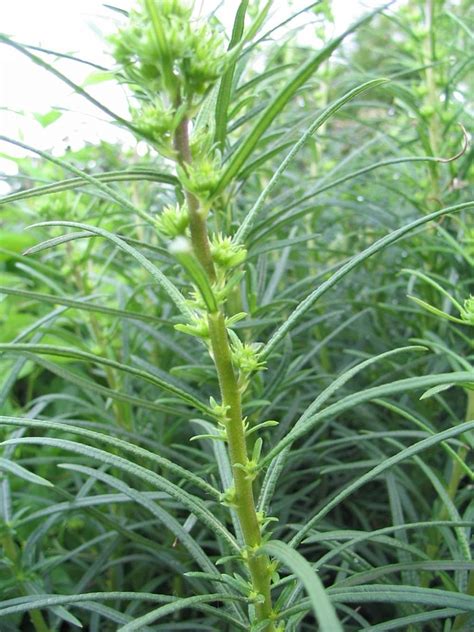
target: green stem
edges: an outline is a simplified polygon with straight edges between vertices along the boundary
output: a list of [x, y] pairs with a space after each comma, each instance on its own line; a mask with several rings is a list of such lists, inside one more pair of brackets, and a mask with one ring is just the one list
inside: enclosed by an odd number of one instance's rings
[[[222, 401], [226, 409], [226, 431], [234, 482], [236, 511], [246, 547], [245, 560], [249, 570], [254, 593], [262, 596], [263, 600], [255, 605], [256, 623], [272, 618], [273, 611], [271, 593], [271, 568], [268, 556], [259, 554], [258, 550], [262, 542], [261, 528], [256, 509], [252, 481], [243, 469], [249, 462], [246, 442], [240, 390], [232, 362], [232, 356], [223, 312], [208, 313], [209, 332], [212, 352], [217, 372]], [[188, 206], [191, 240], [194, 254], [205, 270], [211, 283], [217, 279], [210, 248], [205, 215], [195, 195], [185, 190], [186, 201]], [[175, 133], [174, 145], [178, 155], [178, 161], [183, 169], [193, 161], [189, 144], [188, 118], [183, 118]], [[262, 632], [275, 632], [275, 625], [270, 622]]]
[[43, 617], [40, 611], [36, 609], [29, 611], [30, 617], [36, 632], [51, 632]]
[[[188, 208], [192, 247], [197, 258], [207, 273], [211, 281], [215, 281], [216, 277], [214, 265], [211, 254], [206, 223], [206, 219], [200, 207], [199, 201], [196, 196], [188, 191], [184, 191]], [[189, 143], [188, 118], [184, 117], [177, 129], [175, 133], [174, 143], [177, 151], [180, 164], [185, 169], [187, 165], [191, 164], [192, 158]]]
[[[256, 510], [252, 482], [241, 467], [248, 465], [248, 458], [244, 424], [242, 416], [241, 398], [236, 376], [233, 368], [231, 354], [224, 315], [219, 312], [208, 316], [211, 345], [218, 376], [222, 402], [227, 408], [227, 421], [226, 428], [230, 459], [233, 471], [236, 511], [241, 527], [248, 554], [247, 561], [254, 591], [263, 596], [263, 602], [256, 605], [257, 622], [271, 617], [272, 613], [270, 562], [268, 556], [257, 553], [262, 541], [260, 525]], [[274, 626], [271, 622], [267, 628], [267, 632], [274, 631]]]
[[[260, 597], [261, 601], [255, 603], [256, 623], [272, 618], [273, 612], [271, 594], [271, 567], [269, 557], [258, 553], [262, 542], [261, 527], [257, 514], [252, 481], [243, 468], [249, 463], [244, 422], [242, 415], [241, 394], [232, 362], [231, 351], [223, 312], [208, 313], [208, 321], [212, 353], [217, 372], [222, 402], [226, 409], [226, 430], [229, 454], [233, 472], [236, 510], [246, 547], [244, 557], [251, 578], [253, 592]], [[207, 273], [211, 284], [216, 280], [216, 273], [211, 254], [205, 214], [201, 210], [199, 201], [190, 191], [185, 191], [190, 223], [191, 240], [194, 254]], [[188, 120], [183, 118], [175, 133], [174, 142], [180, 164], [184, 169], [193, 162], [189, 144]], [[270, 621], [263, 632], [275, 632], [275, 625]]]

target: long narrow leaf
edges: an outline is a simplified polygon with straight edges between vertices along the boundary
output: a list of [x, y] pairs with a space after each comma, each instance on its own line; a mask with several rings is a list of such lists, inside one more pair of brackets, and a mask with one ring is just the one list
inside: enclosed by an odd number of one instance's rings
[[385, 83], [388, 79], [375, 79], [360, 85], [346, 93], [340, 98], [325, 109], [317, 118], [294, 145], [291, 150], [276, 170], [269, 182], [259, 196], [256, 202], [247, 215], [234, 236], [233, 241], [237, 243], [244, 241], [250, 230], [268, 195], [277, 183], [286, 169], [295, 157], [298, 152], [311, 136], [346, 103], [365, 91]]
[[300, 87], [305, 83], [317, 69], [339, 46], [347, 36], [372, 19], [372, 17], [385, 8], [381, 7], [358, 20], [339, 36], [330, 41], [327, 45], [305, 64], [301, 70], [289, 81], [265, 109], [244, 141], [232, 157], [216, 189], [215, 194], [222, 192], [232, 179], [237, 175], [247, 159], [258, 144], [259, 140], [267, 129]]
[[[215, 139], [222, 151], [224, 151], [227, 128], [227, 118], [232, 92], [232, 87], [235, 69], [235, 60], [229, 66], [220, 81], [219, 90], [217, 96], [215, 114]], [[246, 12], [248, 5], [248, 0], [241, 0], [236, 13], [230, 42], [228, 48], [230, 50], [236, 46], [240, 41], [242, 37], [244, 29]]]
[[298, 578], [304, 586], [308, 594], [314, 615], [318, 622], [321, 630], [325, 630], [333, 632], [343, 632], [342, 626], [321, 581], [309, 563], [299, 553], [283, 542], [276, 540], [271, 540], [263, 545], [262, 551], [275, 558], [290, 568], [290, 569]]
[[77, 453], [103, 463], [109, 464], [142, 480], [166, 492], [194, 514], [214, 533], [219, 536], [234, 551], [239, 550], [238, 544], [226, 528], [213, 514], [199, 498], [182, 489], [170, 481], [148, 469], [129, 460], [99, 449], [68, 440], [61, 440], [48, 437], [22, 437], [9, 439], [2, 445], [45, 445]]
[[98, 227], [75, 222], [61, 221], [55, 221], [53, 222], [42, 222], [34, 225], [31, 227], [54, 226], [62, 226], [81, 229], [101, 236], [111, 241], [121, 249], [129, 254], [139, 262], [165, 290], [181, 312], [187, 319], [191, 319], [192, 313], [188, 306], [184, 297], [172, 282], [150, 261], [135, 248], [126, 243], [125, 241], [114, 234], [104, 229]]
[[0, 136], [0, 140], [29, 151], [38, 155], [50, 162], [57, 165], [81, 178], [84, 181], [93, 185], [108, 196], [112, 200], [125, 209], [140, 216], [149, 223], [153, 224], [154, 220], [148, 213], [130, 203], [127, 199], [110, 187], [94, 176], [83, 171], [65, 160], [54, 157], [50, 154], [19, 141], [5, 136]]
[[0, 285], [0, 294], [24, 297], [36, 301], [55, 305], [57, 304], [77, 309], [83, 311], [88, 311], [126, 319], [148, 322], [167, 322], [151, 315], [149, 316], [141, 313], [111, 308], [90, 302], [87, 297], [76, 299], [31, 291], [18, 288], [13, 288]]
[[445, 208], [420, 218], [390, 233], [374, 243], [366, 249], [352, 258], [345, 264], [338, 269], [328, 280], [323, 283], [314, 291], [304, 299], [273, 335], [261, 352], [261, 357], [266, 357], [272, 352], [274, 348], [316, 302], [316, 301], [350, 272], [374, 254], [382, 250], [397, 241], [416, 228], [443, 215], [459, 212], [469, 208], [474, 207], [474, 202], [468, 202]]
[[[94, 179], [104, 183], [115, 182], [146, 181], [159, 182], [176, 186], [178, 182], [175, 176], [150, 169], [144, 168], [137, 168], [128, 170], [112, 171], [104, 173], [98, 173], [94, 174]], [[0, 204], [5, 204], [30, 198], [39, 197], [48, 194], [52, 194], [68, 190], [76, 189], [82, 186], [90, 184], [91, 182], [82, 177], [76, 177], [20, 191], [6, 195], [0, 198]]]
[[15, 343], [0, 343], [0, 352], [20, 353], [25, 352], [32, 354], [40, 354], [71, 358], [106, 366], [119, 370], [143, 379], [174, 395], [186, 403], [191, 405], [204, 412], [212, 414], [210, 408], [191, 394], [179, 388], [174, 384], [146, 371], [110, 359], [73, 348], [41, 344]]
[[124, 451], [134, 455], [140, 463], [144, 459], [164, 468], [180, 477], [185, 479], [199, 487], [215, 498], [219, 498], [220, 492], [201, 478], [195, 474], [164, 457], [116, 437], [111, 436], [74, 425], [51, 421], [44, 421], [36, 419], [0, 416], [0, 425], [14, 425], [20, 427], [25, 427], [66, 432], [89, 438], [112, 447], [120, 448]]
[[447, 383], [460, 384], [474, 382], [474, 372], [461, 371], [457, 372], [417, 377], [407, 378], [367, 389], [348, 396], [307, 418], [290, 432], [285, 438], [280, 441], [262, 461], [262, 465], [271, 460], [283, 449], [304, 435], [318, 423], [328, 417], [332, 417], [359, 404], [390, 395], [409, 392], [413, 390], [423, 389]]
[[426, 438], [388, 458], [352, 483], [347, 486], [327, 503], [317, 514], [307, 521], [304, 527], [292, 539], [291, 546], [295, 547], [304, 540], [309, 531], [313, 528], [315, 524], [331, 511], [336, 506], [369, 481], [373, 480], [385, 471], [397, 464], [441, 442], [453, 437], [457, 436], [474, 428], [474, 421], [469, 421]]

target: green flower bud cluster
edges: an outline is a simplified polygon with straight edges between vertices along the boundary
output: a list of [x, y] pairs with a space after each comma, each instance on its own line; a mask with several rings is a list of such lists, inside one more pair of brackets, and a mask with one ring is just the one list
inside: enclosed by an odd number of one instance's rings
[[234, 487], [232, 487], [225, 490], [220, 496], [220, 503], [224, 506], [234, 508], [237, 506], [237, 502], [236, 491]]
[[227, 422], [227, 417], [229, 406], [217, 402], [214, 397], [211, 396], [209, 402], [210, 400], [210, 407], [217, 422], [221, 426], [225, 427]]
[[132, 108], [131, 113], [134, 126], [139, 130], [142, 135], [160, 146], [162, 150], [166, 149], [165, 153], [170, 153], [171, 134], [175, 130], [178, 120], [172, 108], [164, 104], [161, 99], [157, 98], [150, 102], [145, 102], [141, 108]]
[[[223, 39], [212, 23], [198, 24], [192, 15], [192, 6], [183, 0], [140, 0], [140, 8], [130, 11], [128, 24], [110, 38], [113, 55], [120, 67], [123, 75], [139, 98], [144, 101], [144, 106], [132, 112], [136, 127], [154, 142], [162, 142], [162, 136], [171, 133], [183, 116], [188, 115], [224, 72], [227, 57], [223, 45]], [[156, 100], [157, 93], [161, 95], [168, 101], [164, 104]]]
[[209, 339], [209, 326], [206, 316], [194, 315], [191, 323], [179, 323], [174, 326], [176, 330], [186, 334], [205, 339]]
[[188, 210], [186, 204], [165, 207], [159, 216], [156, 220], [156, 227], [159, 233], [163, 234], [167, 238], [173, 239], [179, 236], [184, 236], [189, 223], [189, 219]]
[[193, 160], [197, 159], [202, 155], [215, 155], [218, 151], [217, 146], [214, 142], [214, 135], [208, 125], [200, 126], [193, 130], [192, 134], [189, 140], [190, 149]]
[[245, 261], [247, 254], [247, 250], [239, 244], [233, 243], [231, 237], [224, 237], [222, 234], [218, 233], [212, 237], [211, 244], [211, 251], [212, 257], [216, 265], [226, 270], [237, 266]]
[[222, 38], [206, 24], [192, 31], [187, 22], [184, 36], [187, 46], [182, 56], [180, 67], [188, 97], [195, 94], [202, 95], [217, 81], [223, 72], [225, 59]]
[[[209, 339], [209, 327], [206, 313], [202, 310], [198, 310], [194, 315], [191, 323], [179, 323], [174, 326], [177, 331], [205, 339]], [[247, 316], [247, 313], [242, 312], [226, 318], [225, 321], [226, 327], [230, 327]], [[192, 303], [192, 307], [196, 307], [194, 303]]]
[[183, 167], [177, 167], [178, 175], [185, 188], [192, 193], [205, 205], [207, 201], [211, 198], [220, 180], [222, 172], [220, 158], [216, 151], [213, 155], [202, 153], [197, 156], [191, 164], [187, 165], [185, 170]]
[[234, 365], [238, 368], [241, 373], [248, 375], [256, 371], [261, 370], [265, 367], [265, 363], [260, 360], [259, 352], [262, 346], [262, 343], [242, 343], [237, 336], [232, 336], [232, 357]]
[[239, 338], [236, 333], [230, 330], [229, 334], [231, 345], [232, 362], [238, 373], [238, 384], [241, 394], [245, 392], [249, 384], [249, 378], [252, 373], [265, 369], [265, 362], [260, 359], [260, 351], [263, 343], [243, 343]]
[[421, 116], [427, 119], [432, 118], [435, 114], [435, 110], [433, 106], [428, 104], [424, 104], [419, 110]]
[[245, 464], [234, 464], [234, 467], [242, 470], [244, 473], [246, 479], [252, 481], [257, 477], [259, 470], [259, 463], [263, 442], [262, 438], [258, 438], [255, 443], [253, 449], [252, 458], [248, 460]]

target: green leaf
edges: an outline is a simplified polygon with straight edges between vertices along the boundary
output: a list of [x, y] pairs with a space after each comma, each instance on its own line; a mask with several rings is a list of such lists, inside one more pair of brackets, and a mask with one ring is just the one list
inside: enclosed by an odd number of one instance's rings
[[427, 399], [441, 392], [443, 392], [453, 387], [455, 385], [451, 383], [447, 383], [449, 384], [444, 384], [433, 387], [424, 392], [420, 397], [420, 400]]
[[88, 183], [97, 186], [95, 187], [104, 193], [121, 207], [137, 214], [150, 224], [154, 224], [154, 218], [140, 208], [133, 205], [124, 197], [112, 188], [103, 183], [98, 179], [91, 175], [79, 169], [70, 163], [62, 159], [56, 158], [45, 152], [21, 142], [4, 136], [0, 136], [0, 140], [14, 145], [21, 148], [32, 152], [40, 156], [46, 160], [63, 168], [67, 171], [69, 171], [80, 177]]
[[[390, 402], [380, 399], [375, 399], [374, 403], [394, 412], [404, 418], [408, 420], [424, 430], [426, 432], [430, 434], [435, 434], [433, 428], [405, 409]], [[450, 457], [457, 463], [464, 473], [474, 480], [474, 473], [455, 450], [446, 442], [440, 444]]]
[[[173, 602], [160, 607], [150, 612], [119, 628], [117, 632], [134, 632], [143, 630], [143, 626], [153, 623], [165, 616], [173, 614], [183, 609], [215, 601], [224, 601], [236, 598], [217, 593], [206, 595], [198, 595], [187, 597], [176, 598]], [[245, 628], [239, 626], [241, 630]]]
[[0, 294], [18, 296], [30, 299], [36, 301], [54, 305], [61, 305], [77, 309], [83, 311], [88, 311], [96, 313], [100, 313], [119, 318], [155, 323], [162, 322], [168, 322], [151, 315], [111, 308], [90, 302], [88, 297], [73, 299], [67, 297], [30, 291], [17, 288], [11, 288], [0, 285]]
[[314, 565], [315, 570], [322, 568], [332, 560], [336, 559], [345, 551], [352, 549], [356, 549], [359, 543], [370, 542], [372, 546], [377, 543], [381, 543], [392, 547], [401, 548], [408, 551], [413, 555], [426, 561], [428, 561], [426, 554], [413, 546], [407, 545], [398, 538], [387, 537], [388, 534], [403, 532], [411, 530], [429, 529], [437, 527], [445, 527], [452, 528], [464, 526], [465, 527], [473, 527], [473, 521], [464, 521], [460, 523], [444, 520], [432, 520], [428, 521], [402, 524], [369, 531], [338, 530], [325, 533], [318, 533], [305, 539], [305, 543], [318, 543], [324, 540], [335, 541], [335, 544], [329, 552], [320, 557]]
[[74, 222], [58, 221], [52, 222], [42, 222], [31, 226], [30, 228], [46, 226], [63, 226], [81, 229], [101, 236], [111, 241], [122, 250], [137, 260], [152, 276], [158, 283], [168, 294], [180, 311], [188, 320], [192, 320], [192, 312], [188, 306], [184, 297], [172, 282], [150, 261], [135, 248], [126, 243], [125, 241], [114, 234], [104, 229], [97, 227]]
[[198, 543], [189, 534], [175, 518], [167, 511], [158, 505], [144, 494], [116, 478], [99, 470], [84, 466], [75, 464], [59, 464], [58, 467], [69, 470], [81, 473], [103, 482], [110, 487], [119, 491], [129, 497], [136, 503], [144, 507], [150, 512], [173, 533], [178, 540], [188, 551], [193, 558], [199, 565], [203, 571], [218, 575], [219, 573], [214, 565]]
[[293, 549], [286, 543], [276, 540], [271, 540], [263, 545], [260, 550], [277, 559], [288, 567], [296, 575], [303, 585], [308, 594], [312, 609], [315, 617], [318, 622], [320, 630], [325, 630], [333, 632], [343, 632], [342, 626], [336, 614], [335, 610], [321, 581], [316, 573], [306, 559]]
[[185, 507], [207, 526], [215, 535], [220, 537], [233, 551], [239, 551], [238, 544], [223, 524], [213, 514], [202, 500], [179, 487], [151, 470], [122, 457], [117, 456], [102, 450], [73, 441], [56, 439], [48, 437], [22, 437], [9, 439], [3, 442], [3, 445], [45, 445], [77, 453], [102, 463], [109, 464], [142, 480], [167, 493]]
[[[0, 617], [23, 613], [35, 609], [45, 609], [60, 605], [77, 606], [88, 610], [95, 611], [114, 621], [123, 622], [125, 616], [112, 609], [103, 607], [97, 608], [95, 602], [124, 600], [126, 601], [151, 602], [169, 605], [172, 611], [180, 609], [180, 603], [185, 602], [184, 607], [191, 605], [200, 610], [208, 611], [213, 615], [225, 620], [229, 617], [217, 608], [213, 608], [207, 605], [208, 602], [217, 601], [236, 601], [237, 597], [230, 597], [225, 594], [219, 593], [207, 595], [201, 595], [185, 599], [167, 595], [161, 595], [156, 593], [123, 591], [110, 591], [108, 592], [96, 592], [71, 595], [53, 595], [49, 594], [33, 595], [3, 601], [0, 610]], [[232, 619], [232, 624], [242, 630], [248, 629], [239, 622]], [[190, 602], [185, 600], [187, 599], [195, 600]], [[165, 614], [171, 612], [167, 610]]]
[[38, 114], [40, 113], [33, 114], [34, 118], [39, 122], [42, 127], [46, 127], [52, 124], [62, 116], [62, 112], [56, 110], [52, 110], [47, 113], [43, 114]]
[[119, 370], [143, 379], [174, 395], [188, 404], [202, 411], [212, 415], [212, 411], [209, 406], [199, 400], [191, 394], [178, 387], [174, 384], [146, 371], [100, 356], [73, 348], [42, 344], [14, 343], [0, 343], [0, 351], [14, 353], [21, 353], [40, 354], [71, 358], [106, 366]]
[[[171, 175], [146, 168], [131, 169], [107, 172], [94, 174], [94, 180], [101, 182], [115, 182], [146, 181], [159, 182], [172, 185], [178, 185], [176, 177]], [[4, 196], [0, 198], [0, 204], [5, 204], [21, 200], [78, 188], [92, 183], [83, 177], [76, 177], [28, 189], [23, 190]]]
[[378, 624], [364, 628], [368, 631], [373, 632], [387, 632], [390, 630], [399, 630], [420, 629], [418, 624], [421, 624], [432, 621], [438, 622], [443, 619], [450, 618], [456, 615], [463, 611], [452, 608], [441, 608], [426, 612], [415, 614], [393, 619], [387, 622]]
[[445, 430], [420, 441], [400, 451], [396, 454], [387, 458], [378, 465], [348, 485], [328, 502], [325, 505], [320, 511], [305, 523], [305, 526], [293, 538], [290, 544], [294, 547], [299, 544], [318, 521], [325, 516], [336, 506], [348, 497], [355, 491], [387, 470], [401, 462], [414, 456], [421, 452], [450, 438], [457, 436], [474, 428], [474, 421], [469, 421], [452, 428]]
[[[390, 357], [399, 353], [410, 351], [426, 350], [426, 347], [413, 345], [389, 351], [367, 359], [344, 372], [319, 394], [316, 398], [306, 409], [295, 424], [295, 428], [299, 427], [304, 421], [317, 412], [321, 407], [331, 396], [351, 379], [366, 368], [379, 361]], [[285, 448], [277, 457], [273, 459], [266, 473], [262, 485], [258, 502], [259, 511], [266, 511], [270, 503], [279, 477], [284, 467], [288, 454], [288, 448]]]
[[237, 243], [244, 242], [258, 214], [261, 210], [267, 196], [279, 181], [282, 175], [301, 148], [314, 133], [346, 103], [360, 94], [370, 89], [378, 86], [389, 81], [386, 79], [375, 79], [360, 85], [346, 93], [339, 99], [326, 108], [310, 126], [293, 146], [291, 150], [276, 170], [269, 182], [259, 196], [255, 204], [250, 210], [234, 236], [233, 241]]
[[425, 310], [438, 317], [456, 323], [465, 325], [467, 323], [459, 318], [454, 317], [450, 314], [446, 313], [432, 305], [415, 296], [407, 295], [408, 300], [409, 299]]
[[401, 563], [388, 564], [379, 568], [369, 570], [354, 574], [347, 578], [337, 582], [333, 587], [341, 588], [369, 582], [384, 576], [388, 574], [401, 572], [405, 570], [431, 571], [435, 574], [441, 571], [458, 570], [474, 570], [474, 562], [461, 560], [430, 560], [428, 561], [421, 561]]
[[[453, 522], [461, 521], [461, 517], [448, 492], [445, 485], [427, 464], [423, 460], [418, 457], [414, 457], [414, 461], [420, 469], [427, 476], [437, 493], [446, 513]], [[466, 532], [463, 528], [455, 528], [459, 543], [459, 549], [461, 554], [465, 560], [472, 560], [470, 546]], [[467, 577], [465, 584], [467, 589]]]
[[112, 447], [116, 447], [135, 456], [138, 461], [147, 460], [161, 467], [194, 484], [218, 500], [220, 496], [220, 492], [197, 475], [160, 455], [130, 443], [119, 438], [108, 435], [70, 424], [64, 424], [53, 421], [43, 421], [35, 419], [0, 416], [0, 425], [14, 425], [20, 427], [59, 431], [71, 433], [94, 440]]
[[89, 85], [95, 85], [116, 79], [115, 75], [112, 72], [104, 70], [98, 70], [100, 71], [95, 71], [88, 75], [82, 84], [82, 87], [86, 87]]
[[233, 155], [227, 166], [215, 191], [215, 196], [223, 191], [239, 172], [241, 168], [257, 146], [261, 137], [267, 129], [300, 87], [304, 84], [324, 61], [335, 51], [345, 38], [364, 24], [383, 9], [382, 7], [356, 21], [343, 33], [331, 41], [304, 65], [302, 69], [290, 80], [265, 109], [253, 127], [249, 132], [246, 138]]
[[269, 355], [275, 347], [315, 303], [322, 296], [350, 272], [374, 254], [394, 243], [416, 228], [441, 216], [447, 214], [456, 213], [468, 208], [474, 207], [474, 202], [468, 202], [445, 208], [420, 218], [392, 232], [375, 242], [365, 250], [353, 257], [345, 264], [340, 267], [331, 277], [305, 298], [272, 336], [260, 353], [263, 358]]
[[[229, 65], [229, 66], [220, 81], [215, 110], [215, 140], [219, 145], [222, 152], [224, 152], [227, 129], [227, 117], [232, 94], [232, 87], [235, 69], [235, 61]], [[245, 17], [248, 5], [248, 0], [241, 0], [235, 16], [231, 38], [228, 48], [229, 51], [236, 46], [240, 41], [243, 34], [245, 22]]]
[[170, 252], [179, 262], [188, 273], [192, 281], [198, 290], [206, 306], [207, 310], [211, 313], [217, 312], [218, 308], [217, 301], [210, 283], [208, 275], [199, 261], [194, 255], [191, 243], [185, 237], [178, 237], [172, 241], [169, 248]]
[[153, 27], [153, 32], [155, 40], [159, 53], [160, 65], [163, 71], [164, 82], [169, 92], [174, 95], [176, 91], [176, 81], [172, 67], [173, 61], [166, 39], [166, 34], [162, 26], [162, 21], [160, 20], [160, 16], [157, 10], [157, 3], [152, 0], [145, 0], [145, 5], [150, 18], [151, 23]]
[[131, 404], [131, 405], [158, 412], [164, 412], [174, 414], [177, 412], [175, 406], [167, 405], [159, 401], [151, 401], [124, 393], [101, 385], [95, 381], [84, 378], [80, 375], [42, 357], [33, 355], [29, 356], [26, 352], [24, 357], [29, 357], [34, 359], [35, 363], [68, 382], [78, 385], [88, 397], [90, 393], [97, 393], [101, 395], [105, 398], [109, 398], [113, 401], [119, 401]]
[[[425, 588], [410, 586], [384, 584], [380, 585], [374, 584], [360, 586], [354, 586], [349, 589], [342, 589], [332, 588], [328, 590], [332, 603], [353, 603], [357, 604], [374, 603], [401, 604], [414, 604], [432, 606], [442, 606], [466, 612], [474, 612], [474, 597], [466, 594], [430, 588]], [[297, 605], [282, 612], [282, 616], [287, 616], [307, 610], [309, 605], [303, 600]]]
[[408, 378], [381, 385], [357, 392], [348, 396], [307, 418], [303, 422], [296, 426], [266, 455], [262, 461], [262, 465], [268, 462], [286, 447], [299, 438], [303, 436], [319, 422], [328, 417], [333, 417], [346, 410], [354, 408], [358, 404], [401, 392], [405, 393], [415, 390], [447, 383], [463, 384], [474, 380], [474, 372], [461, 371], [456, 372]]
[[[293, 202], [290, 208], [294, 206], [301, 206], [303, 202], [310, 200], [320, 194], [362, 175], [383, 167], [388, 166], [405, 163], [420, 162], [429, 162], [438, 163], [443, 161], [440, 158], [428, 156], [422, 156], [418, 157], [403, 157], [380, 161], [349, 173], [327, 184], [320, 184], [309, 192], [298, 198], [297, 203]], [[269, 230], [272, 232], [286, 223], [290, 223], [302, 215], [308, 213], [308, 209], [303, 208], [303, 210], [292, 214], [288, 217], [285, 216], [278, 221], [274, 215], [259, 225], [260, 229], [266, 225], [271, 223]]]
[[138, 131], [127, 121], [102, 104], [93, 97], [77, 84], [76, 84], [68, 78], [53, 66], [28, 50], [28, 48], [12, 40], [3, 34], [0, 34], [0, 43], [3, 43], [12, 47], [31, 59], [37, 65], [45, 69], [64, 82], [76, 92], [85, 98], [113, 119], [117, 121], [131, 130], [135, 133]]
[[440, 606], [448, 607], [470, 612], [474, 612], [474, 597], [470, 595], [430, 588], [423, 588], [414, 586], [384, 585], [371, 584], [364, 586], [353, 586], [350, 590], [338, 589], [335, 588], [330, 590], [331, 600], [337, 603], [368, 603], [372, 602], [383, 603], [403, 603]]
[[26, 481], [43, 486], [48, 487], [54, 487], [48, 480], [29, 471], [23, 467], [7, 459], [0, 457], [0, 471], [7, 472], [12, 474]]

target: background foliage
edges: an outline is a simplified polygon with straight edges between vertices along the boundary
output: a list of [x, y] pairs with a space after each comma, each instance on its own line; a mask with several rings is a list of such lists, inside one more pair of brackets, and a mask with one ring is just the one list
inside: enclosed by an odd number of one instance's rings
[[[323, 597], [311, 593], [319, 577], [344, 630], [470, 630], [474, 624], [474, 575], [470, 547], [474, 506], [469, 462], [474, 414], [472, 354], [474, 230], [471, 217], [472, 149], [466, 139], [472, 124], [473, 23], [468, 1], [413, 0], [375, 15], [315, 69], [257, 139], [255, 121], [314, 53], [294, 32], [290, 3], [281, 19], [286, 28], [267, 32], [264, 7], [251, 2], [245, 24], [247, 39], [215, 111], [215, 90], [204, 101], [197, 123], [212, 128], [225, 165], [236, 164], [209, 220], [215, 233], [243, 236], [248, 255], [228, 299], [229, 314], [247, 313], [232, 329], [242, 342], [262, 342], [267, 361], [265, 371], [252, 374], [243, 404], [250, 428], [271, 419], [278, 422], [248, 436], [253, 445], [258, 434], [264, 439], [263, 471], [256, 482], [258, 509], [275, 518], [265, 529], [272, 539], [266, 553], [281, 562], [274, 583], [275, 606], [287, 630], [333, 630]], [[112, 145], [87, 146], [56, 159], [44, 154], [18, 160], [18, 175], [9, 179], [12, 192], [2, 200], [0, 238], [0, 398], [2, 449], [0, 460], [0, 627], [2, 631], [87, 630], [248, 630], [252, 616], [252, 598], [234, 546], [240, 532], [232, 509], [219, 495], [230, 486], [232, 476], [223, 443], [215, 440], [208, 398], [219, 398], [215, 368], [201, 341], [174, 328], [181, 319], [165, 288], [157, 283], [156, 269], [187, 296], [190, 280], [169, 249], [169, 237], [145, 221], [184, 198], [181, 185], [169, 161], [159, 156], [150, 137], [146, 155]], [[319, 2], [306, 10], [319, 48], [323, 49], [332, 34], [331, 2]], [[339, 99], [347, 101], [313, 132], [307, 129]], [[349, 100], [342, 97], [367, 81], [387, 77]], [[26, 231], [28, 225], [47, 221], [75, 222], [75, 226], [45, 225]], [[252, 137], [256, 142], [240, 165], [237, 159]], [[378, 241], [413, 222], [414, 226], [386, 241]], [[55, 56], [34, 52], [54, 67]], [[321, 609], [317, 624], [312, 608], [315, 599]], [[375, 243], [374, 256], [357, 256]], [[250, 212], [258, 211], [252, 224], [243, 222]], [[292, 557], [284, 541], [303, 556]], [[277, 171], [296, 146], [294, 158]]]

